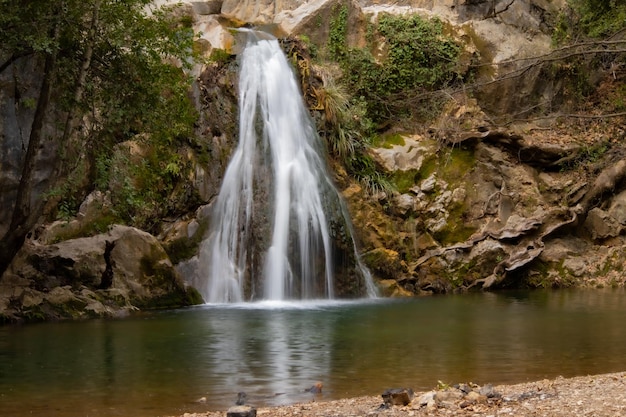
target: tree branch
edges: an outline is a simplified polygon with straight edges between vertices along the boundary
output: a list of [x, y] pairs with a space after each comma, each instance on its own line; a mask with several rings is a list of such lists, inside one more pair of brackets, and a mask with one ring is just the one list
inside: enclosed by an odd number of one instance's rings
[[21, 58], [27, 56], [34, 54], [35, 53], [32, 50], [26, 51], [19, 53], [15, 54], [15, 53], [10, 56], [5, 62], [0, 65], [0, 73], [1, 73], [9, 67], [12, 63]]

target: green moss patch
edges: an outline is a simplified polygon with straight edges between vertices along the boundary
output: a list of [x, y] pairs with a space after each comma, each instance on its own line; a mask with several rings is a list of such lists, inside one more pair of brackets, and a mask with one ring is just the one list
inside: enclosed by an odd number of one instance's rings
[[395, 133], [397, 134], [378, 135], [372, 138], [371, 146], [379, 148], [391, 149], [394, 146], [403, 146], [406, 144], [404, 138], [401, 134]]

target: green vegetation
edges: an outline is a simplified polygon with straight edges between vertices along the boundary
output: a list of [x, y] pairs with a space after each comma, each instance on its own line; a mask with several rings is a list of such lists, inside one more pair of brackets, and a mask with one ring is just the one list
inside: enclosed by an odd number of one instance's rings
[[553, 39], [556, 44], [568, 43], [582, 38], [605, 38], [614, 34], [626, 28], [626, 5], [623, 1], [617, 0], [568, 0], [569, 9], [567, 9], [560, 15], [553, 34]]
[[[165, 213], [163, 209], [148, 209], [167, 205], [167, 194], [177, 187], [184, 174], [185, 165], [173, 149], [193, 138], [193, 124], [198, 117], [188, 95], [191, 79], [185, 72], [194, 62], [194, 37], [190, 17], [164, 8], [146, 13], [151, 0], [134, 0], [124, 1], [102, 0], [86, 2], [74, 0], [39, 2], [19, 2], [0, 0], [0, 37], [4, 40], [0, 46], [0, 72], [29, 60], [39, 64], [35, 67], [43, 81], [38, 99], [29, 98], [26, 105], [36, 113], [29, 144], [35, 149], [46, 139], [56, 141], [60, 154], [51, 179], [52, 189], [45, 195], [58, 201], [58, 218], [68, 218], [74, 214], [84, 197], [93, 187], [105, 190], [117, 174], [111, 171], [119, 143], [139, 137], [149, 152], [143, 160], [132, 162], [133, 178], [117, 179], [124, 184], [112, 193], [118, 221], [143, 227]], [[23, 224], [25, 218], [37, 218], [35, 211], [41, 210], [43, 201], [33, 205], [17, 204], [13, 224]], [[24, 201], [31, 199], [32, 179], [26, 169], [20, 185], [20, 198]], [[16, 232], [12, 229], [2, 240], [2, 245], [15, 246], [21, 239], [22, 231]], [[44, 127], [43, 120], [57, 120], [56, 131], [52, 136]], [[38, 154], [28, 152], [26, 166], [34, 166]], [[4, 266], [4, 260], [0, 260], [0, 272]]]
[[227, 51], [222, 49], [216, 48], [211, 51], [211, 53], [209, 59], [209, 61], [219, 63], [224, 63], [229, 61], [233, 59], [233, 55]]
[[[369, 43], [368, 48], [350, 48], [347, 44], [348, 11], [346, 6], [336, 6], [329, 22], [329, 39], [325, 51], [321, 55], [339, 64], [343, 76], [337, 81], [325, 76], [323, 89], [315, 93], [325, 113], [326, 126], [323, 130], [331, 151], [343, 162], [352, 176], [357, 178], [371, 191], [391, 189], [393, 182], [404, 184], [404, 180], [390, 178], [380, 172], [366, 150], [369, 145], [388, 147], [404, 143], [401, 135], [377, 135], [376, 130], [403, 119], [422, 120], [432, 114], [432, 110], [444, 102], [430, 93], [460, 81], [463, 76], [458, 73], [458, 61], [461, 49], [445, 32], [443, 23], [437, 19], [425, 19], [416, 15], [400, 16], [381, 14], [377, 23], [368, 24], [366, 37]], [[383, 52], [375, 55], [371, 51], [380, 51], [381, 44]]]
[[395, 134], [377, 135], [373, 137], [371, 141], [371, 145], [375, 147], [380, 147], [390, 149], [395, 145], [401, 146], [405, 145], [404, 137], [400, 134], [397, 133]]
[[382, 14], [379, 19], [376, 32], [384, 41], [385, 48], [382, 56], [376, 57], [367, 49], [342, 50], [340, 42], [333, 47], [340, 52], [336, 56], [340, 61], [346, 75], [346, 81], [354, 95], [364, 97], [368, 107], [368, 116], [378, 123], [382, 123], [388, 118], [412, 117], [417, 114], [414, 108], [416, 97], [427, 92], [447, 87], [461, 78], [457, 71], [460, 48], [451, 38], [445, 36], [442, 22], [437, 19], [428, 20], [416, 15], [408, 16], [397, 16]]
[[383, 173], [379, 170], [371, 156], [362, 150], [358, 151], [351, 158], [346, 161], [346, 166], [352, 174], [365, 188], [369, 193], [373, 194], [390, 191], [394, 188], [387, 175]]
[[399, 170], [394, 172], [391, 178], [391, 182], [396, 190], [401, 193], [406, 193], [413, 187], [417, 184], [422, 177], [421, 170], [407, 170], [405, 171]]
[[345, 5], [340, 7], [336, 6], [333, 11], [333, 16], [330, 22], [330, 28], [328, 46], [329, 52], [332, 58], [339, 61], [344, 57], [347, 51], [346, 41], [347, 31], [347, 26], [348, 10]]
[[565, 288], [574, 286], [576, 282], [576, 277], [571, 274], [563, 265], [564, 260], [561, 260], [557, 263], [550, 263], [538, 260], [532, 263], [532, 270], [537, 273], [528, 275], [527, 280], [528, 285], [533, 288]]

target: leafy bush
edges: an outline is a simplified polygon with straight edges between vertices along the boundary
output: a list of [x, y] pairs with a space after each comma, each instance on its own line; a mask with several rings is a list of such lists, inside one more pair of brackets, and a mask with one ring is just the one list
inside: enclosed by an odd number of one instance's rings
[[377, 122], [382, 122], [386, 119], [414, 114], [411, 109], [412, 105], [407, 99], [428, 91], [445, 88], [461, 78], [458, 72], [458, 60], [461, 49], [450, 37], [445, 36], [443, 23], [437, 19], [428, 20], [416, 15], [400, 16], [382, 14], [374, 30], [384, 41], [384, 53], [379, 57], [374, 57], [369, 49], [355, 49], [347, 50], [344, 56], [340, 56], [346, 77], [346, 82], [357, 97], [364, 97], [368, 106], [368, 115]]
[[[337, 6], [329, 22], [329, 39], [325, 57], [339, 64], [343, 74], [338, 84], [325, 78], [323, 91], [315, 91], [325, 115], [326, 125], [324, 132], [331, 151], [343, 161], [349, 173], [357, 179], [371, 192], [389, 191], [395, 187], [386, 174], [380, 172], [367, 151], [370, 139], [376, 135], [375, 126], [383, 127], [402, 118], [414, 118], [432, 114], [432, 108], [441, 105], [441, 99], [437, 96], [426, 97], [431, 91], [445, 88], [460, 79], [458, 62], [461, 49], [450, 37], [445, 35], [443, 23], [437, 19], [428, 20], [416, 15], [400, 16], [381, 14], [376, 24], [368, 24], [367, 31], [368, 48], [349, 48], [346, 43], [348, 14], [345, 6]], [[382, 54], [374, 56], [371, 51], [380, 51], [383, 44]]]
[[568, 8], [561, 14], [553, 35], [554, 42], [558, 44], [567, 43], [582, 37], [599, 38], [605, 38], [614, 34], [621, 30], [626, 29], [626, 4], [620, 0], [568, 0]]

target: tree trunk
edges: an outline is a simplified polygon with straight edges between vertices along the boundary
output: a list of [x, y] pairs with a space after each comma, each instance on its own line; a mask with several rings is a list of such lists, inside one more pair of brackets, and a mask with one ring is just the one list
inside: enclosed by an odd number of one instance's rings
[[64, 165], [71, 163], [78, 164], [85, 149], [74, 141], [72, 141], [72, 135], [76, 126], [77, 114], [78, 106], [83, 97], [88, 72], [91, 65], [92, 59], [99, 21], [100, 2], [99, 0], [94, 3], [92, 17], [86, 44], [82, 59], [79, 73], [75, 83], [74, 92], [73, 103], [68, 112], [61, 142], [61, 150], [67, 152], [66, 154], [61, 156], [55, 178], [60, 178], [69, 173], [73, 169]]

